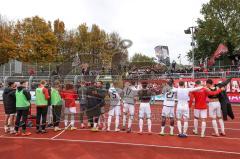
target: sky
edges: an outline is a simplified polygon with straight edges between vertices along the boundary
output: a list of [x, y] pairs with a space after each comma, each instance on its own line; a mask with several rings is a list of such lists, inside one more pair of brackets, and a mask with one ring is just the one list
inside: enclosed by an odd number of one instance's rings
[[154, 47], [158, 45], [165, 45], [169, 47], [170, 59], [179, 63], [179, 59], [177, 58], [181, 53], [181, 62], [184, 64], [189, 64], [186, 54], [191, 48], [190, 44], [191, 40], [190, 35], [184, 34], [184, 30], [191, 26], [195, 26], [197, 18], [201, 18], [200, 12], [202, 4], [206, 3], [210, 0], [0, 0], [0, 14], [10, 20], [16, 20], [37, 15], [47, 20], [53, 21], [58, 18], [65, 22], [66, 29], [76, 29], [78, 25], [85, 23], [89, 26], [96, 24], [98, 25], [107, 32], [118, 32], [122, 38], [131, 40], [133, 44], [129, 49], [129, 54], [130, 58], [135, 53], [142, 53], [152, 57], [155, 57]]

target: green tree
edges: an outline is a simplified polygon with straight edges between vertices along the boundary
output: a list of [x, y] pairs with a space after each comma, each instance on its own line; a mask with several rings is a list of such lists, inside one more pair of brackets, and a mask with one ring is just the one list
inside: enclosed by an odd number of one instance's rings
[[54, 24], [54, 28], [53, 29], [55, 37], [56, 35], [57, 41], [57, 51], [58, 57], [64, 54], [64, 45], [66, 40], [65, 39], [66, 35], [65, 37], [66, 33], [65, 26], [64, 22], [59, 20], [58, 18], [57, 20], [55, 20], [53, 24]]
[[49, 62], [54, 61], [55, 58], [57, 54], [56, 48], [57, 40], [49, 24], [44, 19], [37, 16], [29, 18], [25, 18], [23, 21], [18, 21], [16, 25], [15, 26], [13, 38], [17, 46], [17, 54], [18, 52], [16, 59], [27, 62], [36, 62], [45, 63]]
[[62, 52], [64, 52], [63, 56], [65, 60], [63, 61], [70, 60], [72, 61], [72, 58], [76, 56], [77, 51], [77, 47], [76, 34], [74, 30], [71, 30], [66, 32], [63, 46], [64, 51]]
[[5, 18], [0, 15], [0, 65], [6, 63], [11, 59], [14, 59], [16, 55], [16, 49], [15, 51], [16, 45], [13, 40], [13, 36], [12, 34], [14, 26], [13, 28], [13, 22], [10, 22]]
[[[228, 47], [229, 51], [228, 55], [232, 56], [238, 47], [239, 49], [240, 43], [240, 5], [239, 0], [212, 0], [202, 6], [201, 13], [204, 17], [202, 19], [198, 19], [197, 23], [198, 23], [197, 31], [195, 36], [197, 44], [195, 50], [195, 60], [205, 59], [210, 57], [217, 48], [220, 43], [224, 44]], [[190, 60], [192, 57], [191, 50], [188, 54]]]
[[105, 51], [103, 57], [103, 58], [105, 61], [108, 60], [106, 64], [113, 70], [113, 73], [120, 74], [125, 70], [123, 69], [128, 63], [128, 52], [127, 48], [124, 48], [122, 41], [123, 43], [123, 41], [119, 34], [120, 33], [115, 32], [111, 32], [113, 33], [108, 34], [107, 39], [105, 46]]
[[79, 55], [82, 62], [90, 63], [89, 62], [91, 61], [90, 48], [90, 33], [88, 31], [89, 29], [86, 23], [82, 23], [84, 24], [79, 25], [77, 29], [75, 35], [76, 33], [76, 43], [77, 51]]
[[99, 66], [102, 62], [101, 63], [102, 59], [102, 54], [104, 51], [104, 45], [106, 41], [106, 35], [105, 31], [100, 29], [96, 24], [93, 24], [91, 28], [90, 37], [90, 43], [89, 48], [90, 46], [90, 53], [92, 58], [92, 62], [96, 67], [100, 67]]
[[150, 57], [140, 53], [135, 53], [133, 57], [131, 59], [131, 66], [140, 67], [152, 66], [156, 65], [156, 63], [153, 58]]
[[124, 66], [128, 59], [128, 50], [122, 46], [122, 40], [118, 33], [108, 33], [95, 24], [90, 27], [88, 27], [86, 23], [80, 24], [76, 30], [66, 30], [64, 21], [57, 19], [52, 23], [49, 21], [45, 21], [44, 19], [37, 16], [24, 18], [23, 20], [19, 20], [14, 23], [3, 19], [0, 15], [0, 64], [6, 63], [11, 59], [15, 59], [24, 62], [39, 63], [60, 62], [67, 62], [71, 63], [77, 54], [82, 63], [88, 63], [91, 67], [95, 66], [99, 68], [103, 66], [111, 67], [116, 69], [120, 66]]
[[93, 24], [91, 28], [88, 27], [86, 23], [84, 23], [79, 26], [76, 33], [76, 39], [77, 51], [79, 55], [82, 62], [84, 62], [88, 63], [93, 66], [94, 65], [96, 66], [101, 64], [104, 58], [102, 58], [105, 54], [105, 48], [104, 48], [106, 41], [107, 35], [104, 30], [101, 30], [98, 25], [94, 24]]

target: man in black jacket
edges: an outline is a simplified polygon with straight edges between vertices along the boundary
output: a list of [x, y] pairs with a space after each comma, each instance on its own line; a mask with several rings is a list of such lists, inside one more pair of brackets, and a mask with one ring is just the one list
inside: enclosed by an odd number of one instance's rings
[[[94, 121], [93, 121], [95, 116], [100, 115], [100, 107], [96, 104], [98, 103], [97, 94], [97, 90], [95, 84], [96, 83], [91, 83], [91, 85], [87, 87], [87, 93], [86, 91], [87, 98], [86, 113], [88, 117], [88, 121], [92, 128], [94, 127]], [[98, 121], [98, 119], [95, 119], [95, 121]]]
[[105, 93], [104, 92], [101, 87], [102, 87], [102, 83], [100, 82], [96, 82], [95, 84], [94, 82], [92, 86], [88, 88], [87, 94], [88, 104], [87, 115], [88, 113], [88, 118], [90, 121], [92, 129], [92, 131], [98, 131], [98, 126], [99, 118], [101, 114], [101, 107], [103, 106], [104, 102]]
[[101, 122], [102, 119], [102, 123], [103, 125], [102, 130], [105, 130], [106, 128], [106, 124], [105, 109], [105, 98], [107, 91], [106, 93], [106, 89], [103, 88], [103, 83], [102, 81], [98, 81], [96, 85], [97, 89], [97, 104], [100, 108], [100, 114], [98, 114], [99, 116], [98, 127], [100, 126]]
[[6, 133], [10, 131], [10, 135], [11, 134], [15, 133], [14, 128], [14, 120], [16, 112], [16, 103], [15, 96], [16, 84], [13, 82], [9, 82], [8, 85], [9, 86], [5, 88], [3, 94], [3, 101], [5, 113], [5, 124], [4, 128], [5, 132]]
[[[220, 101], [223, 117], [223, 118], [226, 122], [227, 119], [227, 115], [228, 116], [232, 119], [234, 119], [234, 115], [232, 109], [231, 104], [227, 95], [227, 93], [225, 90], [223, 91], [219, 94], [219, 103]], [[230, 78], [225, 81], [221, 83], [215, 85], [220, 88], [227, 86], [230, 83], [232, 78]]]

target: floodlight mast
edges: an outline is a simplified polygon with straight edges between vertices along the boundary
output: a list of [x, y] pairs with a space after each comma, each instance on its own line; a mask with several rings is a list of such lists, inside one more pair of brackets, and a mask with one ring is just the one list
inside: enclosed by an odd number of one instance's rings
[[193, 27], [190, 27], [186, 30], [184, 30], [185, 35], [186, 34], [191, 34], [191, 38], [192, 42], [191, 40], [192, 54], [192, 77], [195, 78], [195, 63], [194, 65], [195, 57], [195, 52], [194, 51], [195, 47], [195, 43], [194, 39], [196, 28], [195, 26], [191, 26]]

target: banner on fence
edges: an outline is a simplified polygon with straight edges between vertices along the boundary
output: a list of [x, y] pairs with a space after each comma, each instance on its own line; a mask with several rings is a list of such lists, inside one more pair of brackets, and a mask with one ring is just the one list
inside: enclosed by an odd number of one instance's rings
[[[226, 86], [226, 90], [227, 92], [236, 93], [240, 93], [240, 78], [233, 78], [230, 83]], [[175, 82], [174, 80], [176, 86], [177, 86], [179, 81], [181, 80], [185, 82], [185, 86], [188, 87], [194, 87], [195, 83], [196, 80], [199, 80], [203, 82], [203, 84], [205, 84], [207, 79], [176, 79]], [[220, 83], [226, 80], [227, 79], [215, 78], [213, 79], [211, 80], [213, 80], [215, 84]]]
[[231, 103], [240, 103], [240, 93], [235, 93], [229, 92], [228, 95], [229, 99]]
[[[233, 78], [230, 83], [226, 86], [226, 90], [231, 103], [240, 103], [240, 78]], [[192, 88], [190, 87], [194, 87], [195, 83], [196, 80], [199, 80], [203, 82], [203, 84], [205, 84], [207, 79], [206, 78], [202, 78], [202, 79], [176, 79], [174, 80], [174, 84], [177, 88], [178, 84], [178, 82], [181, 80], [185, 82], [185, 87]], [[162, 84], [163, 86], [166, 82], [166, 80], [143, 80], [149, 83], [152, 83], [153, 85], [157, 85], [161, 87]], [[227, 79], [216, 78], [211, 79], [213, 80], [215, 84], [220, 83], [226, 80]], [[156, 96], [155, 95], [155, 100], [163, 100], [163, 97], [160, 95]], [[137, 82], [139, 83], [143, 82], [141, 80]]]

